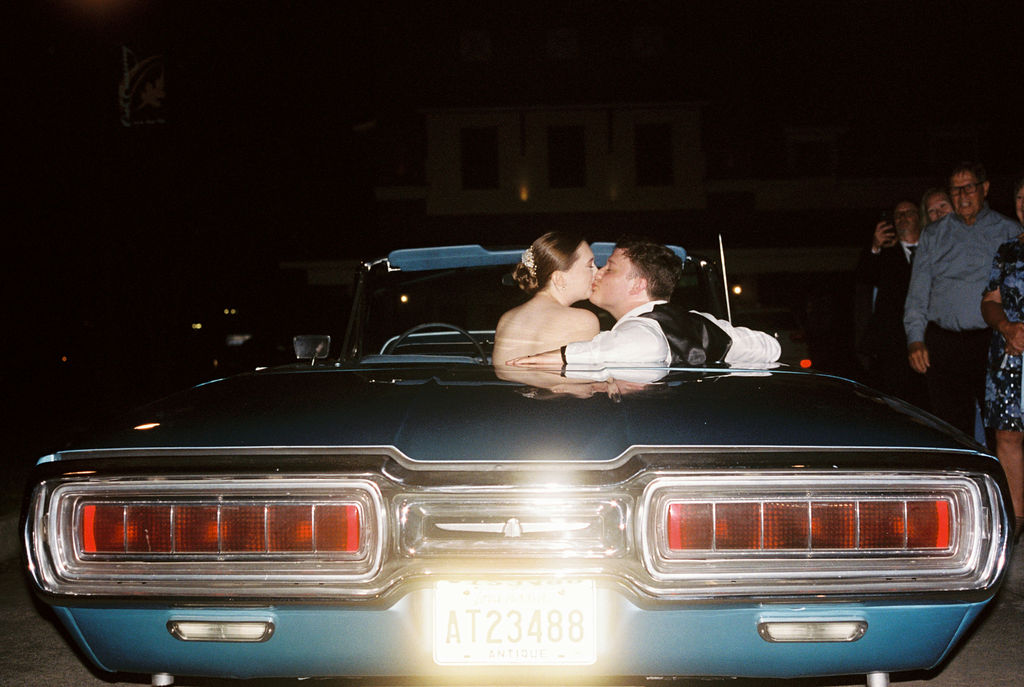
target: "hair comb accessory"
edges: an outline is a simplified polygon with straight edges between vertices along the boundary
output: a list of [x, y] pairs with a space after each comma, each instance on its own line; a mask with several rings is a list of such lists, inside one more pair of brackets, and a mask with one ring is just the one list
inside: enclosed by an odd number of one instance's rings
[[522, 264], [526, 267], [532, 277], [536, 278], [536, 268], [533, 249], [531, 246], [522, 253], [521, 260]]

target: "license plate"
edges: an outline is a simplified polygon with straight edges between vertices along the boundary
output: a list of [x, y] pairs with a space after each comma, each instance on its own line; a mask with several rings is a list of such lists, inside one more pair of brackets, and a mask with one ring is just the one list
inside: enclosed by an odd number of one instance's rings
[[595, 622], [595, 586], [593, 580], [572, 580], [488, 581], [438, 581], [434, 590], [434, 661], [442, 665], [582, 665], [594, 663], [596, 659]]

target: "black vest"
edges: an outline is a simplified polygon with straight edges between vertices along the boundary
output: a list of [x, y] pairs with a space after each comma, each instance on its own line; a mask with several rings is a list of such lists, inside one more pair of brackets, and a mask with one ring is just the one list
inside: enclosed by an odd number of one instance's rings
[[672, 356], [671, 365], [698, 366], [722, 362], [732, 345], [732, 339], [726, 332], [705, 317], [669, 303], [655, 305], [651, 312], [640, 315], [658, 322], [670, 346]]

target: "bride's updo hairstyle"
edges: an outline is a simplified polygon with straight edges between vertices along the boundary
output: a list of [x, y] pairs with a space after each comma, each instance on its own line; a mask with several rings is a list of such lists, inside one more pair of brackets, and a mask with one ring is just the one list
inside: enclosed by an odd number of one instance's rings
[[514, 269], [512, 275], [519, 287], [528, 294], [532, 295], [541, 290], [547, 285], [553, 273], [558, 270], [567, 271], [573, 264], [576, 250], [584, 240], [582, 236], [574, 232], [552, 231], [541, 236], [523, 253], [521, 261]]

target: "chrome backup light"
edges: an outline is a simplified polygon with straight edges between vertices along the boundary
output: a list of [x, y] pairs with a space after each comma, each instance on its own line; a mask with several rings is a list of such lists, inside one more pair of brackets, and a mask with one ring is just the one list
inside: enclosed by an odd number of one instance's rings
[[213, 477], [153, 480], [94, 476], [87, 479], [54, 480], [36, 488], [29, 522], [31, 567], [41, 589], [56, 594], [132, 596], [138, 594], [225, 596], [261, 595], [273, 589], [299, 597], [313, 593], [325, 583], [356, 585], [376, 575], [383, 558], [384, 511], [378, 485], [365, 479], [289, 478], [246, 480]]
[[765, 641], [776, 643], [791, 642], [853, 642], [863, 637], [867, 629], [867, 624], [864, 620], [820, 621], [775, 621], [763, 620], [758, 623], [758, 632]]
[[274, 633], [274, 624], [269, 621], [226, 621], [172, 620], [167, 622], [167, 628], [171, 635], [180, 640], [194, 642], [218, 642], [251, 643], [266, 642]]
[[704, 584], [715, 584], [719, 594], [727, 587], [733, 594], [826, 593], [861, 593], [984, 589], [999, 576], [1001, 539], [986, 534], [1004, 532], [997, 484], [988, 476], [957, 473], [875, 471], [868, 473], [797, 473], [761, 472], [664, 475], [647, 484], [642, 501], [644, 563], [655, 579], [681, 594], [699, 593]]

